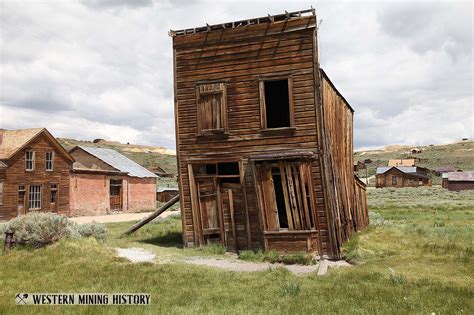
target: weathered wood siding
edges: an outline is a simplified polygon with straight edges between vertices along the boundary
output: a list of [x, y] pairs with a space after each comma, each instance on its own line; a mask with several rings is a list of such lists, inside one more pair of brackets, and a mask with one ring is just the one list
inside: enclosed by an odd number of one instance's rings
[[[340, 252], [340, 248], [343, 242], [347, 240], [352, 233], [366, 226], [368, 222], [366, 222], [363, 215], [357, 215], [357, 204], [354, 200], [356, 193], [360, 195], [365, 194], [365, 190], [360, 188], [355, 182], [353, 170], [353, 110], [342, 96], [333, 85], [325, 73], [321, 69], [322, 121], [324, 145], [324, 168], [325, 182], [327, 186], [328, 199], [327, 215], [330, 225], [329, 229], [333, 256], [338, 256]], [[366, 208], [361, 211], [367, 213]], [[365, 195], [359, 198], [365, 199]]]
[[[185, 231], [184, 242], [191, 247], [195, 242], [188, 170], [188, 159], [241, 159], [247, 209], [250, 228], [251, 248], [262, 247], [262, 236], [252, 170], [249, 161], [250, 156], [256, 154], [307, 149], [318, 153], [318, 147], [315, 106], [317, 99], [315, 88], [318, 74], [314, 72], [316, 55], [315, 48], [315, 16], [293, 20], [255, 25], [232, 29], [174, 37], [175, 103], [177, 144], [183, 225]], [[294, 117], [294, 132], [264, 133], [261, 129], [259, 83], [259, 78], [270, 75], [291, 75], [293, 83]], [[227, 86], [227, 104], [228, 134], [222, 137], [198, 137], [195, 84], [206, 80], [225, 81]], [[321, 238], [324, 250], [328, 248], [327, 225], [325, 214], [319, 160], [318, 158], [312, 165]]]
[[[40, 135], [26, 148], [20, 151], [6, 162], [8, 167], [5, 171], [3, 205], [0, 206], [0, 220], [7, 220], [17, 216], [18, 212], [18, 193], [19, 185], [24, 185], [26, 190], [25, 203], [26, 212], [29, 212], [28, 207], [28, 198], [29, 186], [33, 184], [37, 185], [41, 185], [41, 209], [34, 211], [49, 212], [55, 212], [65, 215], [69, 215], [69, 176], [72, 166], [72, 162], [64, 158], [61, 153], [56, 149], [44, 135]], [[35, 152], [35, 169], [32, 171], [25, 171], [25, 150], [31, 150]], [[51, 193], [50, 184], [52, 183], [58, 184], [57, 203], [57, 209], [50, 209], [50, 203]], [[45, 160], [45, 156], [46, 152], [54, 152], [54, 167], [53, 171], [46, 171]]]

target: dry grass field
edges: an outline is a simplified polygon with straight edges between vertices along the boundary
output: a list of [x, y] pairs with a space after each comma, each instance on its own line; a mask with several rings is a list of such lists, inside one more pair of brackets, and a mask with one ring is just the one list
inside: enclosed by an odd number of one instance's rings
[[[109, 234], [107, 241], [99, 242], [94, 239], [64, 240], [46, 248], [32, 250], [18, 249], [0, 257], [0, 314], [48, 314], [62, 312], [86, 314], [154, 314], [159, 313], [174, 314], [207, 313], [223, 314], [260, 313], [279, 314], [350, 313], [409, 314], [473, 314], [474, 307], [474, 192], [454, 193], [434, 188], [402, 189], [369, 189], [368, 194], [371, 219], [371, 225], [348, 242], [344, 249], [348, 261], [355, 265], [350, 268], [331, 270], [324, 276], [297, 276], [281, 268], [260, 272], [232, 272], [178, 262], [184, 257], [197, 256], [209, 256], [227, 259], [221, 248], [183, 249], [181, 241], [181, 223], [179, 217], [155, 221], [131, 236], [123, 237], [119, 234], [132, 223], [108, 224]], [[151, 306], [69, 306], [62, 308], [55, 306], [14, 306], [14, 295], [19, 292], [147, 292], [151, 294]], [[155, 253], [160, 263], [131, 263], [115, 255], [114, 247], [139, 247]]]

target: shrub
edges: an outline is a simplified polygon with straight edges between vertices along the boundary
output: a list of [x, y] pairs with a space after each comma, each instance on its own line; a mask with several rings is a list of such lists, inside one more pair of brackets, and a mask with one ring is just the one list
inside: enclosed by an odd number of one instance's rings
[[97, 223], [93, 222], [95, 223], [89, 223], [78, 225], [77, 226], [77, 231], [81, 237], [93, 237], [97, 239], [102, 241], [106, 239], [107, 237], [108, 231], [105, 225]]
[[35, 248], [49, 245], [64, 237], [78, 238], [80, 236], [75, 228], [75, 224], [64, 217], [53, 213], [31, 213], [24, 216], [20, 216], [11, 220], [4, 225], [4, 230], [10, 230], [14, 232], [14, 242], [19, 245], [30, 246]]
[[30, 213], [30, 214], [17, 217], [0, 226], [1, 234], [2, 239], [4, 236], [4, 231], [9, 230], [14, 231], [14, 240], [15, 244], [22, 246], [37, 248], [52, 244], [63, 238], [69, 238], [76, 239], [82, 237], [94, 237], [100, 240], [106, 239], [107, 231], [105, 226], [96, 223], [90, 224], [79, 225], [60, 215], [52, 213]]

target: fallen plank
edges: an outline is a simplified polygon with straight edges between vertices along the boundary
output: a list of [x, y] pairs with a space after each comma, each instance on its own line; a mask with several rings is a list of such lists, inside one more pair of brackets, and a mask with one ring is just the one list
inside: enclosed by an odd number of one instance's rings
[[160, 208], [149, 216], [143, 219], [137, 223], [135, 224], [126, 231], [123, 234], [127, 235], [132, 233], [139, 229], [160, 215], [178, 201], [180, 197], [179, 193], [167, 202]]

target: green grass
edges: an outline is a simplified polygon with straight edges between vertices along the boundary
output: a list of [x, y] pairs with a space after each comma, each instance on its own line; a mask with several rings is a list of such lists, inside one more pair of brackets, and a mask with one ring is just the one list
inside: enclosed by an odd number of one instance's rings
[[[357, 264], [353, 267], [329, 271], [325, 276], [296, 276], [282, 268], [252, 273], [238, 273], [180, 263], [133, 264], [114, 256], [113, 247], [141, 247], [156, 252], [160, 261], [178, 261], [181, 257], [210, 255], [225, 258], [218, 246], [201, 249], [182, 249], [180, 218], [170, 218], [149, 224], [132, 235], [124, 237], [119, 236], [131, 223], [108, 224], [110, 235], [105, 244], [89, 239], [62, 241], [49, 247], [35, 250], [14, 250], [5, 256], [0, 256], [0, 313], [17, 314], [26, 312], [46, 314], [68, 311], [72, 313], [102, 314], [133, 313], [143, 314], [238, 313], [305, 314], [323, 313], [432, 314], [472, 314], [474, 310], [474, 266], [473, 259], [474, 237], [472, 200], [474, 192], [453, 195], [436, 190], [428, 190], [422, 196], [419, 189], [393, 190], [369, 190], [369, 201], [372, 223], [370, 227], [352, 237], [343, 249], [349, 260]], [[151, 294], [151, 306], [122, 306], [18, 307], [13, 305], [15, 292], [147, 292]]]

